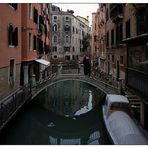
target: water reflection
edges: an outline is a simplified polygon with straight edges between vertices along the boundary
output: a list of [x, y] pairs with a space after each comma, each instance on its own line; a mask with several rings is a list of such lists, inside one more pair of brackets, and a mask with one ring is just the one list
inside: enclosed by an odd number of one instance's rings
[[35, 144], [33, 145], [42, 144], [92, 144], [110, 144], [106, 133], [104, 123], [103, 125], [102, 110], [101, 105], [98, 105], [102, 99], [102, 95], [100, 91], [94, 87], [78, 81], [66, 81], [62, 82], [53, 85], [39, 94], [29, 105], [24, 111], [19, 114], [7, 128], [1, 135], [0, 140], [0, 144], [28, 144]]
[[88, 105], [83, 107], [84, 108], [79, 109], [81, 110], [76, 111], [75, 115], [78, 115], [86, 113], [91, 110], [93, 106], [92, 101], [92, 91], [89, 90], [89, 94]]
[[[38, 103], [48, 110], [52, 111], [59, 115], [64, 115], [67, 117], [75, 115], [79, 115], [85, 113], [89, 111], [98, 103], [96, 100], [99, 100], [99, 93], [95, 90], [97, 89], [91, 86], [92, 85], [87, 85], [84, 83], [76, 81], [65, 81], [54, 85], [46, 90], [46, 93], [44, 92], [36, 99]], [[97, 94], [97, 95], [94, 94], [98, 93]], [[42, 98], [41, 96], [42, 94]]]
[[[65, 139], [61, 138], [57, 139], [59, 138], [55, 138], [51, 136], [49, 136], [49, 143], [52, 145], [58, 145], [56, 144], [65, 145], [80, 145], [81, 143], [81, 138], [69, 139]], [[100, 132], [98, 131], [94, 131], [96, 132], [91, 133], [87, 142], [88, 145], [98, 145], [99, 144]], [[59, 144], [58, 142], [59, 140]]]

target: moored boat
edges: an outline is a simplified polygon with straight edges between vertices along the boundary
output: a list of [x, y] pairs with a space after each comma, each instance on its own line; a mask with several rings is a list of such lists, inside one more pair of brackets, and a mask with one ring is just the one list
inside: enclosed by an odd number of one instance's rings
[[108, 94], [106, 97], [105, 103], [103, 106], [103, 116], [105, 125], [108, 133], [113, 144], [128, 144], [126, 145], [133, 144], [133, 145], [140, 144], [148, 144], [148, 141], [144, 134], [141, 131], [130, 115], [129, 102], [127, 98], [125, 96], [112, 94]]

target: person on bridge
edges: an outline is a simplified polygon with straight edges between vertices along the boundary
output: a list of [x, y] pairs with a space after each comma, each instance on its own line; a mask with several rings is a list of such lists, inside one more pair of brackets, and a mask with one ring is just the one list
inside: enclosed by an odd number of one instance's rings
[[83, 61], [84, 67], [84, 74], [90, 76], [91, 74], [91, 65], [90, 58], [88, 56], [84, 55]]

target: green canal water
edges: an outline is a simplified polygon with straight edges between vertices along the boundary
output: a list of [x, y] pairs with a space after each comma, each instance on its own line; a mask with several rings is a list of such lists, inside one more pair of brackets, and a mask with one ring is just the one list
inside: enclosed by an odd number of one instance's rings
[[63, 145], [68, 144], [72, 145], [77, 144], [85, 145], [90, 144], [110, 144], [110, 143], [105, 127], [103, 120], [102, 113], [102, 104], [104, 97], [103, 93], [98, 89], [90, 85], [83, 82], [70, 80], [69, 81], [65, 81], [57, 83], [49, 87], [43, 91], [28, 104], [8, 125], [2, 132], [0, 136], [0, 144], [7, 145], [45, 145], [52, 144], [50, 145], [59, 144]]

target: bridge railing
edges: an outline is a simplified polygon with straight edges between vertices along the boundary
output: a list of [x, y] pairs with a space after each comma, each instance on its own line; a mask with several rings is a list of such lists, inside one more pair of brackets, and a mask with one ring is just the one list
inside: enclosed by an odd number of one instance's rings
[[[57, 81], [59, 74], [63, 75], [63, 74], [81, 74], [81, 76], [79, 75], [78, 76], [79, 79], [82, 79], [83, 75], [83, 65], [78, 64], [76, 65], [62, 65], [62, 70], [61, 69], [61, 65], [57, 65], [57, 66], [54, 74], [53, 70], [46, 78], [40, 80], [40, 81], [33, 83], [32, 82], [22, 87], [21, 87], [17, 90], [5, 98], [0, 101], [0, 131], [16, 113], [26, 102], [30, 101], [30, 100], [32, 97], [34, 95], [43, 88], [47, 86], [50, 83]], [[99, 82], [95, 81], [96, 84]], [[63, 69], [64, 72], [62, 72]], [[87, 78], [86, 76], [85, 78]], [[88, 79], [90, 79], [89, 77]]]
[[80, 69], [79, 64], [63, 64], [62, 66], [61, 73], [64, 74], [79, 74], [80, 73]]
[[31, 97], [31, 90], [29, 86], [27, 85], [24, 86], [19, 88], [14, 92], [5, 98], [1, 101], [0, 102], [0, 132], [1, 130], [8, 122], [15, 114], [21, 106], [25, 104], [24, 103]]

